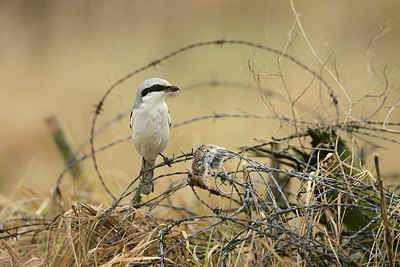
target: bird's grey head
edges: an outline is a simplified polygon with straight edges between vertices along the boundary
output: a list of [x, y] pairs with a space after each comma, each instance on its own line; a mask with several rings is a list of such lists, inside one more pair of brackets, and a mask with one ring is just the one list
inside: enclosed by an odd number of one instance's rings
[[165, 95], [168, 93], [179, 91], [179, 88], [170, 84], [169, 82], [163, 79], [159, 78], [151, 78], [144, 81], [139, 85], [135, 101], [135, 106], [137, 106], [144, 102], [149, 101], [156, 101], [163, 100]]

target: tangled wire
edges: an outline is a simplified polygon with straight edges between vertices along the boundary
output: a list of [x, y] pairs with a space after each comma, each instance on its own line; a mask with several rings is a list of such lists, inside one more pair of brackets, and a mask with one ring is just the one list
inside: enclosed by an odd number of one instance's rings
[[[129, 266], [134, 265], [191, 266], [284, 266], [288, 265], [307, 266], [364, 266], [400, 265], [399, 247], [400, 195], [383, 187], [379, 168], [378, 155], [375, 162], [376, 175], [363, 168], [362, 160], [341, 136], [343, 132], [353, 135], [366, 136], [398, 144], [397, 139], [385, 136], [389, 134], [400, 134], [399, 130], [386, 128], [390, 126], [399, 127], [397, 123], [382, 122], [354, 119], [349, 115], [342, 121], [322, 125], [287, 117], [216, 113], [191, 119], [174, 127], [197, 121], [212, 118], [240, 117], [258, 119], [275, 119], [293, 126], [296, 132], [280, 139], [273, 139], [232, 151], [216, 145], [201, 145], [194, 150], [185, 152], [159, 164], [154, 168], [162, 168], [172, 165], [180, 171], [165, 173], [154, 178], [156, 182], [174, 176], [174, 180], [167, 189], [159, 191], [146, 201], [138, 203], [127, 202], [136, 192], [137, 178], [116, 198], [104, 181], [96, 158], [97, 154], [129, 138], [116, 140], [96, 150], [94, 142], [97, 135], [128, 114], [119, 114], [109, 123], [96, 129], [96, 122], [108, 96], [117, 86], [133, 76], [170, 58], [189, 50], [208, 45], [242, 45], [271, 52], [284, 57], [312, 75], [323, 87], [337, 113], [343, 110], [343, 106], [331, 87], [318, 71], [314, 71], [292, 56], [270, 47], [239, 40], [217, 40], [189, 45], [150, 63], [130, 73], [109, 88], [96, 106], [89, 141], [91, 151], [69, 165], [60, 176], [50, 203], [61, 204], [61, 179], [71, 166], [92, 157], [96, 172], [104, 188], [113, 200], [110, 204], [104, 203], [97, 207], [80, 202], [54, 217], [31, 216], [4, 220], [0, 226], [0, 236], [2, 244], [0, 263], [9, 262], [16, 264], [27, 263], [50, 266]], [[227, 83], [212, 81], [208, 86], [227, 85]], [[182, 167], [186, 161], [191, 163], [191, 171]], [[7, 243], [16, 239], [12, 246]], [[238, 86], [231, 83], [227, 86]]]

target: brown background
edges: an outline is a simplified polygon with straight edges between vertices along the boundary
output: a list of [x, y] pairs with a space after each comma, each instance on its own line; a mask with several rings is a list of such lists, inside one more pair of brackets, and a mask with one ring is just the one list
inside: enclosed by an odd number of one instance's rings
[[[286, 51], [317, 70], [321, 67], [305, 43], [297, 26], [293, 31], [294, 17], [289, 1], [220, 1], [0, 1], [0, 122], [1, 128], [0, 151], [0, 193], [10, 196], [20, 184], [42, 192], [48, 192], [63, 169], [63, 164], [44, 121], [51, 114], [62, 118], [75, 142], [79, 144], [88, 138], [94, 106], [108, 87], [129, 72], [180, 47], [194, 42], [224, 38], [248, 40], [283, 50], [293, 36], [297, 36]], [[332, 59], [327, 65], [337, 72], [352, 102], [362, 99], [363, 103], [355, 106], [351, 113], [356, 119], [380, 106], [379, 97], [361, 98], [367, 94], [380, 94], [386, 88], [382, 74], [385, 67], [389, 83], [388, 99], [374, 120], [383, 120], [390, 108], [399, 101], [400, 33], [399, 13], [400, 1], [294, 1], [310, 42], [323, 60]], [[287, 94], [279, 78], [264, 74], [277, 72], [277, 56], [246, 47], [226, 46], [201, 48], [178, 56], [131, 79], [117, 88], [107, 101], [98, 125], [119, 113], [130, 109], [138, 84], [147, 77], [160, 76], [183, 88], [194, 83], [218, 79], [255, 85], [248, 67], [249, 59], [261, 75], [264, 86], [287, 98]], [[284, 136], [293, 132], [293, 128], [280, 126], [278, 121], [261, 120], [225, 119], [216, 121], [208, 120], [172, 130], [170, 145], [164, 153], [168, 155], [189, 150], [203, 143], [214, 143], [233, 150], [242, 145], [256, 144], [253, 138], [269, 139], [273, 136]], [[177, 96], [168, 100], [174, 123], [214, 112], [272, 115], [256, 91], [205, 87], [198, 90], [184, 90]], [[138, 171], [139, 160], [132, 144], [125, 142], [99, 155], [101, 168], [114, 190], [122, 190]], [[297, 67], [284, 60], [281, 66], [290, 94], [295, 97], [310, 83], [311, 77]], [[398, 170], [398, 146], [382, 141], [382, 172], [390, 173]], [[128, 118], [113, 126], [95, 142], [98, 146], [129, 135]], [[304, 107], [298, 113], [304, 113], [320, 105], [320, 91], [317, 83], [299, 102]], [[281, 114], [291, 115], [290, 104], [280, 98], [270, 98]], [[344, 107], [349, 108], [343, 93], [331, 78], [327, 78], [343, 101]], [[391, 122], [399, 121], [400, 111], [396, 108], [389, 118]], [[84, 164], [89, 177], [95, 179], [90, 161]], [[366, 166], [372, 170], [372, 161], [369, 156]], [[320, 107], [319, 116], [329, 116]], [[376, 74], [369, 70], [368, 65], [376, 69]], [[307, 120], [316, 120], [310, 115], [306, 115]]]

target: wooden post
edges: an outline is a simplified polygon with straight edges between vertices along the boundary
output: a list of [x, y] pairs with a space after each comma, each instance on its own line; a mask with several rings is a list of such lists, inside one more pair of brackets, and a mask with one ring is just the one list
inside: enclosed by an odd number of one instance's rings
[[70, 168], [70, 172], [74, 180], [78, 180], [83, 174], [83, 169], [80, 163], [74, 164], [77, 159], [77, 155], [73, 153], [75, 152], [75, 147], [64, 126], [56, 116], [52, 116], [48, 118], [47, 117], [46, 122], [51, 132], [52, 136], [63, 159], [66, 166]]

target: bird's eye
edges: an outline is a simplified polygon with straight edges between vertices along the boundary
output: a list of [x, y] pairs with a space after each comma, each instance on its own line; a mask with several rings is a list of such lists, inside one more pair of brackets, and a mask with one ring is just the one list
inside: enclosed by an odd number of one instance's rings
[[157, 84], [155, 86], [154, 84], [151, 88], [151, 91], [159, 91], [163, 89], [161, 85]]

